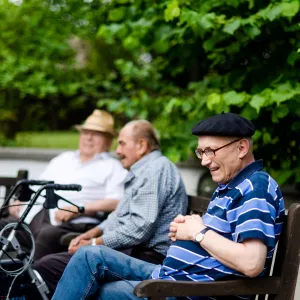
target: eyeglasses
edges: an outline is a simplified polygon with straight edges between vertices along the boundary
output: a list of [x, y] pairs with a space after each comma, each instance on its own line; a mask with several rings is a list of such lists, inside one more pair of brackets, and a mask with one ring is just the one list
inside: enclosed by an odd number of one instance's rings
[[213, 158], [215, 156], [215, 152], [216, 152], [221, 149], [234, 143], [241, 140], [242, 139], [238, 139], [236, 140], [235, 140], [216, 149], [212, 149], [208, 148], [204, 150], [198, 149], [195, 150], [195, 153], [198, 158], [201, 159], [203, 158], [203, 154], [204, 154], [209, 158]]

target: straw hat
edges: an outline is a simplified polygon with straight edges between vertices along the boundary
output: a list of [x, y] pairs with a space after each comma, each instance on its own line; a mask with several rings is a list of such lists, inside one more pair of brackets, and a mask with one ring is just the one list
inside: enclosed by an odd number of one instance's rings
[[101, 110], [95, 109], [91, 115], [87, 118], [83, 124], [84, 125], [75, 125], [75, 128], [80, 131], [80, 130], [84, 129], [98, 131], [110, 134], [110, 135], [115, 136], [116, 134], [114, 127], [114, 120], [111, 114], [105, 111]]

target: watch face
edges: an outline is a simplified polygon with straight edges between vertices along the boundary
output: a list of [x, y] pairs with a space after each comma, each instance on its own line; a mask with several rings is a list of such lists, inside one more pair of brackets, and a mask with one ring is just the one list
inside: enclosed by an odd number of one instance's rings
[[203, 236], [203, 233], [200, 232], [196, 234], [195, 237], [195, 241], [197, 242], [201, 242], [203, 238], [204, 234]]

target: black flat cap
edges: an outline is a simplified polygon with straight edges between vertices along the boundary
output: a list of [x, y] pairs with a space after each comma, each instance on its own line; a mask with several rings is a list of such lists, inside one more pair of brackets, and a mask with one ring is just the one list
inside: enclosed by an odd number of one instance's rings
[[252, 122], [241, 116], [233, 113], [222, 113], [208, 118], [201, 121], [194, 126], [192, 130], [192, 134], [198, 136], [204, 135], [217, 136], [228, 136], [245, 137], [249, 137], [253, 135], [255, 131], [255, 127]]

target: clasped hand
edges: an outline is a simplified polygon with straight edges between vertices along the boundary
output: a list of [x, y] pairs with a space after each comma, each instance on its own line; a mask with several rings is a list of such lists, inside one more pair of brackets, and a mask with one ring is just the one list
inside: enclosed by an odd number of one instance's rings
[[199, 215], [195, 214], [191, 215], [186, 215], [188, 216], [178, 215], [170, 224], [170, 232], [167, 236], [174, 242], [177, 240], [194, 240], [195, 235], [203, 229], [205, 228], [205, 226], [202, 219]]
[[76, 237], [77, 238], [72, 239], [69, 245], [68, 250], [69, 252], [74, 254], [80, 247], [90, 245], [91, 243], [91, 238], [85, 234], [82, 234]]

